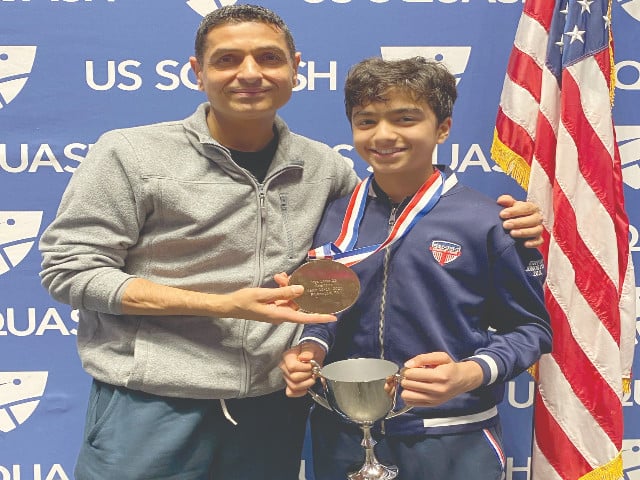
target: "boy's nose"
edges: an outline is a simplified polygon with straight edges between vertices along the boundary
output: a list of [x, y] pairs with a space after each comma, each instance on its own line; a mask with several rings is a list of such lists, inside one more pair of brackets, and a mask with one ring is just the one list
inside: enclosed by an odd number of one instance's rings
[[394, 140], [398, 137], [393, 126], [386, 122], [380, 122], [376, 127], [374, 134], [374, 139], [377, 141], [385, 141]]

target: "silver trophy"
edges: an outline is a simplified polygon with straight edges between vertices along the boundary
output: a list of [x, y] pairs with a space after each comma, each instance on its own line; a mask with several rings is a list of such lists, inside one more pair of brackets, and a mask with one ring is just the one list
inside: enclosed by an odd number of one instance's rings
[[[314, 375], [321, 380], [325, 397], [309, 390], [313, 399], [322, 406], [337, 413], [343, 418], [360, 426], [363, 432], [363, 439], [361, 443], [365, 450], [365, 462], [359, 470], [348, 475], [349, 480], [384, 480], [396, 478], [399, 470], [395, 465], [385, 466], [378, 461], [374, 453], [375, 440], [371, 437], [371, 428], [377, 421], [392, 418], [407, 411], [412, 407], [405, 407], [395, 412], [396, 393], [401, 377], [397, 365], [387, 360], [371, 358], [360, 358], [338, 361], [322, 367], [312, 360]], [[393, 391], [385, 391], [385, 385], [390, 377], [392, 378]]]

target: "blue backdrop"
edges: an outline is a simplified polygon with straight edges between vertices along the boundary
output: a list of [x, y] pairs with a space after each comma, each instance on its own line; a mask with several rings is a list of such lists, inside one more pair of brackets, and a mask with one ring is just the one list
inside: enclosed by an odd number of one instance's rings
[[[248, 3], [225, 0], [0, 0], [0, 480], [70, 480], [82, 430], [90, 378], [81, 369], [75, 346], [77, 313], [51, 299], [39, 283], [38, 237], [56, 213], [60, 197], [74, 171], [98, 136], [107, 129], [184, 118], [204, 99], [189, 68], [188, 57], [192, 54], [194, 33], [203, 14], [227, 4]], [[350, 131], [343, 111], [342, 86], [348, 67], [364, 57], [422, 55], [444, 61], [459, 79], [459, 99], [455, 108], [452, 136], [437, 152], [437, 162], [449, 164], [463, 181], [495, 198], [501, 192], [524, 198], [521, 189], [495, 166], [489, 155], [495, 117], [506, 67], [522, 5], [522, 0], [254, 0], [278, 12], [290, 26], [302, 55], [298, 86], [291, 102], [280, 112], [296, 132], [327, 142], [353, 163], [360, 176], [365, 176], [365, 167], [352, 149]], [[640, 0], [613, 0], [613, 27], [616, 40], [617, 83], [614, 116], [622, 157], [627, 207], [632, 226], [631, 246], [636, 265], [640, 265], [640, 60]], [[506, 424], [507, 480], [529, 480], [533, 383], [525, 373], [508, 385], [507, 396], [501, 410]], [[625, 400], [625, 480], [640, 480], [640, 383], [634, 380], [631, 394]], [[312, 479], [307, 445], [300, 478]]]

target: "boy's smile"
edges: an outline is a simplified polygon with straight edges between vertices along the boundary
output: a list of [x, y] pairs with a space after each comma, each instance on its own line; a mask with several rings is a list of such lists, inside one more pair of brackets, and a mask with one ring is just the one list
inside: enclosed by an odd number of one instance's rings
[[386, 93], [383, 101], [358, 106], [353, 109], [351, 121], [354, 145], [360, 156], [372, 167], [377, 182], [390, 197], [397, 196], [405, 197], [414, 194], [433, 172], [432, 155], [436, 146], [447, 139], [451, 125], [451, 119], [447, 118], [439, 125], [435, 114], [425, 101], [417, 101], [401, 91], [395, 89]]

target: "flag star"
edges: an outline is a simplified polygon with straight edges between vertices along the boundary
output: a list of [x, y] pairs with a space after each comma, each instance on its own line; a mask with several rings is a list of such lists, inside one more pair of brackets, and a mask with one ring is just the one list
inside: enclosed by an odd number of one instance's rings
[[563, 52], [563, 48], [564, 44], [562, 40], [562, 39], [557, 42], [555, 42], [555, 46], [556, 44], [559, 48], [561, 54]]
[[581, 13], [587, 12], [590, 13], [590, 6], [593, 2], [595, 0], [579, 0], [577, 3], [581, 5], [582, 9], [581, 8]]
[[577, 25], [575, 25], [573, 30], [564, 34], [571, 37], [570, 44], [572, 44], [575, 40], [579, 40], [580, 42], [584, 43], [584, 39], [582, 37], [585, 32], [585, 31], [578, 30], [578, 29]]
[[604, 15], [606, 16], [603, 16], [604, 21], [605, 29], [608, 29], [610, 26], [611, 20], [608, 15]]
[[562, 10], [560, 10], [560, 14], [561, 13], [565, 15], [569, 14], [568, 13], [568, 6], [564, 6], [566, 7]]

